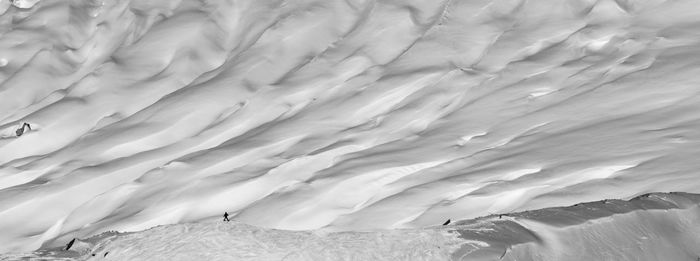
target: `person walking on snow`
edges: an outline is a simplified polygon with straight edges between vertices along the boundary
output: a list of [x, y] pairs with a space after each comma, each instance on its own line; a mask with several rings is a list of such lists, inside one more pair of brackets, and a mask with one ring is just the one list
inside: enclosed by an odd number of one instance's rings
[[229, 215], [226, 211], [224, 215], [224, 220], [222, 220], [227, 222], [230, 221], [228, 218]]

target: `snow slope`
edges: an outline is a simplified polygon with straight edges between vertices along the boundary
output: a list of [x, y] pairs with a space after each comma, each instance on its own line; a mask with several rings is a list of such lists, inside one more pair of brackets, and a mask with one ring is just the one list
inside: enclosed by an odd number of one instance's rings
[[[498, 216], [492, 216], [458, 222], [452, 225], [419, 229], [401, 229], [364, 232], [289, 231], [258, 228], [236, 222], [207, 222], [160, 226], [140, 232], [122, 234], [108, 233], [82, 241], [78, 240], [69, 251], [47, 249], [22, 257], [44, 258], [48, 260], [71, 258], [79, 260], [471, 260], [644, 260], [694, 260], [700, 257], [700, 194], [673, 193], [669, 194], [656, 193], [643, 195], [630, 201], [609, 200], [579, 204], [575, 206], [551, 208]], [[20, 258], [16, 255], [3, 258]]]
[[[491, 214], [567, 205], [606, 198], [629, 198], [652, 191], [700, 192], [700, 145], [700, 81], [699, 6], [693, 0], [537, 0], [404, 1], [382, 0], [38, 0], [0, 0], [0, 253], [31, 251], [42, 246], [59, 246], [75, 237], [84, 238], [110, 230], [137, 231], [160, 225], [210, 220], [227, 211], [238, 221], [261, 227], [296, 230], [321, 229], [340, 231], [434, 226], [447, 218], [466, 219]], [[26, 121], [33, 129], [17, 138], [14, 130]]]

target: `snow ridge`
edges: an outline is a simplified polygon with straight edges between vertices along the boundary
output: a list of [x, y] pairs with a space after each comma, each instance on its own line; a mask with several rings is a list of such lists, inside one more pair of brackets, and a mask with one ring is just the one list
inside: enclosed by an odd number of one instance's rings
[[[128, 233], [107, 233], [78, 242], [90, 246], [73, 251], [46, 249], [29, 256], [50, 260], [68, 257], [84, 260], [664, 260], [692, 260], [700, 256], [697, 246], [700, 242], [700, 194], [674, 193], [654, 193], [640, 196], [628, 201], [611, 200], [583, 203], [568, 207], [561, 207], [490, 216], [456, 222], [452, 225], [419, 229], [402, 229], [359, 232], [334, 232], [326, 230], [302, 231], [290, 231], [260, 228], [236, 222], [206, 222], [159, 226], [144, 231]], [[4, 260], [21, 257], [16, 255], [0, 258]]]
[[[243, 223], [276, 229], [354, 231], [399, 228], [421, 228], [441, 223], [448, 217], [458, 221], [493, 214], [561, 206], [607, 198], [627, 199], [650, 191], [678, 191], [699, 193], [700, 143], [700, 33], [700, 10], [696, 0], [535, 0], [422, 0], [0, 0], [0, 253], [33, 251], [43, 246], [59, 246], [73, 238], [86, 238], [108, 231], [138, 231], [161, 225], [209, 221], [227, 211]], [[20, 137], [15, 133], [25, 123], [32, 125]]]

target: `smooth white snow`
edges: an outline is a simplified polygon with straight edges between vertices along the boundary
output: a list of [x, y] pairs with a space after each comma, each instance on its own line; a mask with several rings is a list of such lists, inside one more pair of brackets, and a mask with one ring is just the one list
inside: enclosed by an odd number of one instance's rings
[[[43, 246], [59, 246], [75, 237], [84, 238], [110, 230], [137, 231], [160, 225], [216, 220], [226, 210], [237, 222], [275, 229], [347, 231], [394, 228], [420, 228], [489, 214], [551, 207], [609, 198], [629, 198], [652, 191], [700, 192], [700, 145], [700, 62], [700, 7], [692, 0], [663, 1], [513, 0], [466, 1], [246, 0], [179, 1], [81, 0], [0, 0], [0, 253], [32, 251]], [[26, 121], [33, 128], [18, 138], [14, 131]]]

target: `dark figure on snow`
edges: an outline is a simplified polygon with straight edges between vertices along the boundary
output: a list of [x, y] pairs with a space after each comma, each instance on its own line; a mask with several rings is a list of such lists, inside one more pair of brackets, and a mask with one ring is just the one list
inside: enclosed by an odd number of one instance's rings
[[224, 215], [224, 220], [222, 220], [227, 222], [230, 221], [228, 217], [229, 215], [226, 211]]
[[16, 134], [18, 137], [24, 134], [25, 131], [25, 127], [29, 129], [27, 130], [31, 130], [31, 126], [28, 123], [24, 123], [20, 128], [16, 130]]
[[66, 249], [66, 251], [70, 249], [74, 243], [76, 239], [74, 237], [66, 246], [65, 251]]
[[449, 224], [450, 224], [451, 220], [449, 219], [441, 225], [445, 226]]

